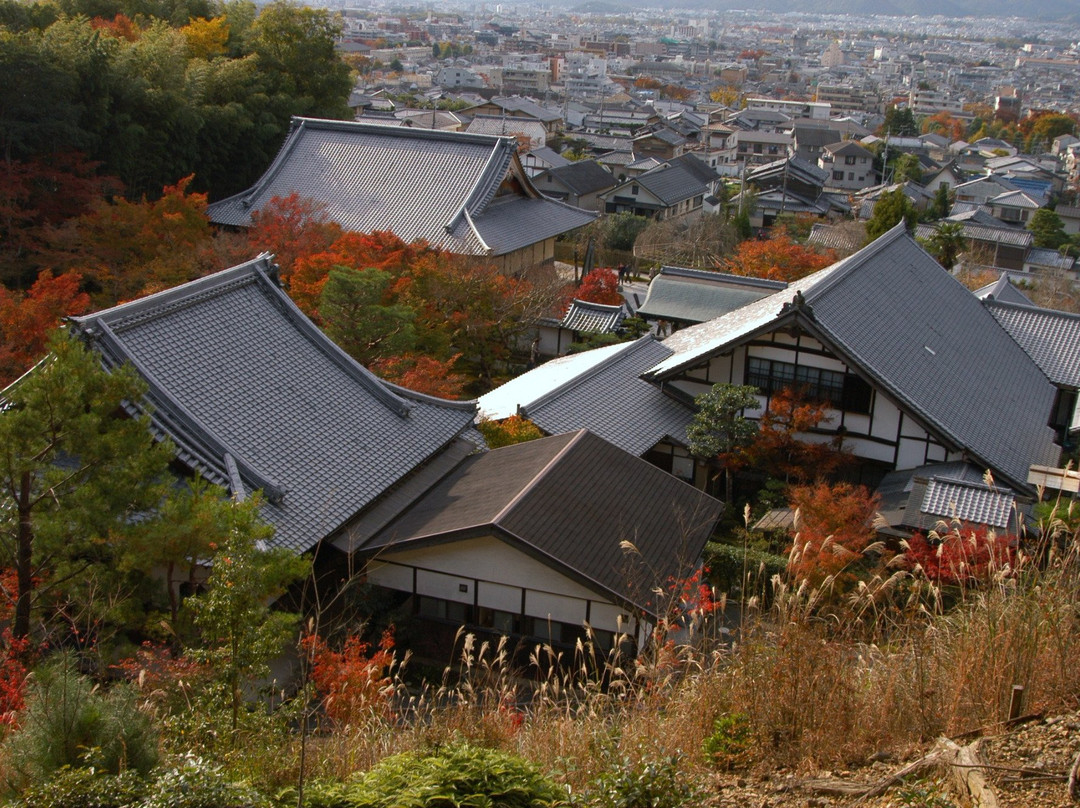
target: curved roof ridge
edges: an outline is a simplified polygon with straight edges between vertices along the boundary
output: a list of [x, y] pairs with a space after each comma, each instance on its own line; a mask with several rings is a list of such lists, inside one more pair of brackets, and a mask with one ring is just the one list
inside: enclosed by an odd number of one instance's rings
[[667, 265], [663, 265], [659, 274], [674, 276], [698, 278], [713, 281], [733, 282], [750, 286], [758, 286], [775, 290], [781, 290], [787, 288], [789, 282], [722, 272], [718, 270], [699, 269]]
[[493, 142], [491, 152], [475, 183], [457, 210], [445, 226], [448, 233], [452, 232], [461, 218], [465, 217], [478, 239], [479, 235], [471, 220], [472, 215], [481, 213], [496, 192], [506, 174], [508, 166], [516, 149], [516, 140], [510, 138], [482, 136]]

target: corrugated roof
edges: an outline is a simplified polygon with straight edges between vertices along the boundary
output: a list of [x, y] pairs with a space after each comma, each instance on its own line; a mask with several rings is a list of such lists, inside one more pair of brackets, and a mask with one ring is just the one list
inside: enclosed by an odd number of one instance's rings
[[472, 421], [476, 405], [429, 398], [382, 382], [341, 351], [301, 313], [276, 284], [276, 271], [267, 256], [161, 293], [72, 321], [74, 326], [113, 366], [129, 361], [150, 385], [147, 400], [155, 429], [175, 441], [180, 461], [219, 485], [242, 482], [242, 493], [263, 488], [268, 498], [262, 515], [276, 527], [274, 544], [306, 552], [455, 439]]
[[[413, 543], [427, 543], [493, 535], [548, 563], [597, 592], [651, 611], [650, 588], [686, 573], [695, 564], [721, 512], [723, 504], [640, 459], [584, 430], [505, 447], [470, 458], [365, 546], [364, 550], [404, 549]], [[626, 540], [633, 543], [640, 555], [631, 559], [619, 545]], [[643, 565], [648, 578], [627, 573], [636, 565]]]
[[574, 298], [560, 324], [562, 328], [581, 333], [607, 333], [615, 331], [619, 326], [623, 318], [623, 307], [619, 305], [606, 305]]
[[1026, 488], [1027, 469], [1032, 463], [1054, 465], [1059, 453], [1047, 423], [1057, 391], [1039, 368], [993, 318], [980, 301], [953, 278], [908, 235], [902, 224], [852, 256], [792, 284], [789, 288], [712, 321], [678, 331], [664, 342], [675, 354], [648, 371], [652, 378], [665, 378], [759, 332], [773, 329], [785, 316], [798, 319], [946, 442], [1005, 476], [1018, 488]]
[[[478, 231], [470, 223], [483, 217], [515, 158], [517, 143], [513, 138], [346, 122], [294, 118], [293, 130], [271, 166], [253, 189], [208, 206], [208, 215], [215, 224], [250, 227], [252, 213], [263, 208], [271, 199], [295, 193], [324, 205], [327, 216], [348, 230], [360, 232], [390, 231], [409, 243], [420, 238], [435, 246], [466, 255], [500, 254], [589, 223], [596, 216], [581, 210], [574, 216], [533, 190], [534, 199], [514, 197], [526, 205], [511, 226], [515, 228], [528, 217], [539, 230], [531, 240], [520, 230], [512, 234]], [[493, 218], [509, 215], [505, 210]]]
[[683, 323], [701, 323], [727, 313], [786, 287], [786, 283], [765, 281], [713, 272], [665, 267], [650, 283], [646, 299], [638, 311], [638, 315], [650, 319], [660, 319]]
[[1017, 304], [995, 299], [986, 299], [983, 304], [1002, 326], [1054, 383], [1069, 387], [1080, 388], [1080, 316], [1064, 312], [1027, 305]]

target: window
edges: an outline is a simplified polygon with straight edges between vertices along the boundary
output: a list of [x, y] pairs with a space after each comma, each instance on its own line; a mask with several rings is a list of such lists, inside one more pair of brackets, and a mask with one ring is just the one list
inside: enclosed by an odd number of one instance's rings
[[837, 181], [842, 181], [844, 178], [844, 171], [833, 171], [833, 179]]
[[636, 184], [632, 184], [631, 189], [631, 193], [636, 196], [639, 192], [639, 186]]
[[848, 180], [852, 182], [855, 178], [855, 176], [854, 172], [849, 172], [848, 175]]
[[826, 402], [840, 409], [855, 413], [869, 413], [872, 395], [871, 387], [856, 375], [806, 366], [797, 366], [792, 363], [749, 357], [746, 375], [746, 384], [756, 386], [765, 396], [787, 388], [797, 389], [808, 399]]
[[856, 156], [850, 155], [845, 157], [845, 165], [856, 165]]

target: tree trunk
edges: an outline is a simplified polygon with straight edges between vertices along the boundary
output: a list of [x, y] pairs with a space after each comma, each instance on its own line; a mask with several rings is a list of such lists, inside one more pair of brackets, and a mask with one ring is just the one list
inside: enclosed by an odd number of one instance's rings
[[32, 565], [33, 532], [31, 499], [32, 493], [31, 476], [29, 472], [25, 472], [21, 475], [18, 503], [18, 523], [16, 557], [16, 566], [18, 593], [12, 630], [14, 639], [23, 639], [29, 634], [33, 585]]

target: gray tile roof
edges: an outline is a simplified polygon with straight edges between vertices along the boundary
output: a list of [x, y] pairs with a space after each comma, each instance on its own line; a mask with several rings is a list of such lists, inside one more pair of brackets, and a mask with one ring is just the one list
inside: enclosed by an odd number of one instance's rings
[[[942, 520], [947, 523], [953, 520], [1004, 529], [1014, 522], [1016, 499], [1015, 493], [1007, 489], [991, 488], [983, 484], [942, 478], [936, 476], [921, 483], [917, 480], [912, 492], [912, 501], [907, 508], [909, 525], [924, 529], [935, 529]], [[912, 518], [917, 512], [919, 516], [917, 523]]]
[[[1034, 238], [1031, 232], [1026, 230], [1004, 226], [990, 226], [959, 220], [963, 227], [962, 234], [964, 238], [980, 241], [993, 242], [1009, 246], [1029, 248]], [[932, 223], [916, 225], [916, 236], [921, 239], [927, 239], [933, 236], [936, 231], [936, 226]], [[977, 213], [982, 211], [973, 211]]]
[[617, 181], [611, 173], [594, 160], [582, 160], [559, 167], [550, 169], [549, 173], [555, 177], [575, 194], [580, 195], [606, 190], [616, 185]]
[[146, 400], [155, 430], [175, 441], [179, 460], [208, 479], [243, 495], [259, 488], [267, 495], [263, 516], [277, 528], [273, 543], [299, 551], [309, 550], [451, 443], [472, 422], [476, 403], [442, 401], [384, 383], [337, 348], [295, 306], [276, 284], [276, 271], [266, 255], [255, 260], [147, 298], [73, 320], [73, 328], [101, 352], [109, 366], [129, 361], [150, 385]]
[[1036, 266], [1067, 271], [1072, 270], [1075, 265], [1075, 260], [1072, 256], [1064, 255], [1055, 249], [1034, 247], [1029, 250], [1024, 263]]
[[1015, 487], [1026, 490], [1027, 469], [1032, 464], [1055, 465], [1059, 452], [1048, 424], [1057, 391], [1041, 370], [998, 324], [984, 305], [916, 244], [901, 224], [852, 256], [791, 284], [788, 288], [707, 323], [680, 330], [664, 341], [674, 354], [648, 371], [648, 378], [665, 379], [759, 333], [764, 333], [793, 318], [819, 337], [949, 446], [966, 451], [973, 461], [989, 467]]
[[730, 275], [723, 273], [672, 267], [663, 267], [650, 283], [646, 299], [638, 311], [638, 315], [650, 319], [660, 319], [682, 323], [702, 323], [787, 287], [785, 283]]
[[692, 404], [673, 397], [656, 385], [639, 378], [644, 371], [669, 355], [670, 351], [649, 334], [636, 341], [592, 350], [548, 362], [480, 398], [480, 410], [500, 419], [520, 411], [548, 435], [585, 428], [634, 455], [641, 456], [666, 438], [685, 445], [685, 433], [694, 416]]
[[[527, 196], [508, 195], [499, 199], [501, 210], [492, 216], [496, 221], [485, 231], [475, 223], [488, 214], [497, 191], [516, 161], [517, 140], [491, 136], [356, 123], [296, 118], [291, 133], [270, 167], [253, 189], [208, 206], [208, 215], [215, 224], [250, 227], [252, 213], [263, 208], [271, 199], [295, 193], [324, 205], [327, 216], [353, 232], [390, 231], [409, 243], [420, 238], [434, 246], [467, 255], [501, 254], [591, 222], [596, 216], [543, 198], [521, 174]], [[530, 232], [519, 229], [521, 220], [531, 221]], [[504, 210], [521, 203], [521, 213]], [[512, 218], [508, 234], [503, 219]]]
[[708, 188], [698, 175], [680, 162], [672, 162], [661, 165], [630, 180], [642, 186], [668, 206], [674, 205], [679, 202], [708, 192]]
[[1064, 312], [992, 299], [986, 299], [983, 304], [1001, 325], [1055, 384], [1080, 389], [1080, 316]]
[[991, 300], [999, 302], [1012, 303], [1030, 306], [1034, 306], [1033, 302], [1019, 289], [1012, 283], [1007, 272], [1002, 272], [996, 281], [975, 291], [975, 296], [982, 300]]
[[623, 318], [623, 305], [606, 305], [574, 298], [560, 324], [562, 328], [577, 332], [588, 333], [607, 333], [615, 331], [619, 326]]
[[[721, 512], [723, 504], [585, 430], [505, 447], [470, 458], [361, 549], [376, 551], [492, 535], [550, 565], [602, 595], [652, 611], [650, 587], [667, 585], [669, 577], [682, 576], [695, 564]], [[647, 579], [629, 573], [632, 560], [620, 546], [623, 541], [631, 541], [640, 553], [640, 562], [648, 571]]]
[[521, 117], [478, 114], [474, 116], [467, 126], [466, 132], [502, 136], [514, 136], [521, 133], [536, 141], [543, 141], [546, 137], [546, 130], [543, 122], [531, 118]]

